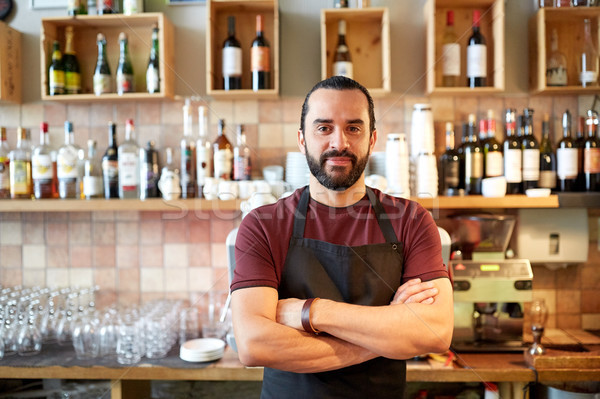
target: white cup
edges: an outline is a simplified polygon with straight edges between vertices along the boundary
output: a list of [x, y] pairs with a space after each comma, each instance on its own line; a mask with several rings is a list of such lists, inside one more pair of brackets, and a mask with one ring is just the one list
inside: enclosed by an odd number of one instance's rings
[[206, 177], [205, 179], [205, 183], [203, 189], [203, 194], [206, 199], [211, 200], [216, 200], [218, 197], [218, 191], [219, 183], [220, 179], [211, 177]]
[[245, 200], [249, 198], [255, 191], [254, 183], [250, 180], [243, 180], [238, 182], [239, 195], [238, 193], [238, 195], [240, 199]]
[[503, 176], [496, 177], [486, 178], [482, 180], [482, 195], [485, 197], [503, 197], [506, 195], [507, 185], [507, 179]]
[[283, 166], [277, 165], [268, 165], [263, 168], [263, 176], [266, 181], [271, 183], [276, 181], [283, 180], [284, 170]]
[[218, 198], [221, 200], [232, 200], [237, 198], [239, 193], [238, 182], [236, 181], [224, 180], [220, 180], [218, 187]]
[[271, 192], [271, 185], [265, 180], [254, 180], [253, 182], [254, 188], [254, 192], [257, 193], [270, 194]]

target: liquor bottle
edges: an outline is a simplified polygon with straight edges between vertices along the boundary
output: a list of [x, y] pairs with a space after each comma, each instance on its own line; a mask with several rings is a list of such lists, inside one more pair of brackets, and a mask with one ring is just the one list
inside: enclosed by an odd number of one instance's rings
[[484, 118], [483, 118], [479, 120], [479, 129], [478, 138], [479, 144], [481, 147], [483, 155], [482, 157], [483, 167], [483, 173], [482, 178], [487, 177], [485, 176], [486, 166], [486, 158], [484, 150], [485, 149], [485, 145], [488, 139], [488, 133], [487, 128], [488, 124], [488, 120]]
[[584, 42], [578, 61], [579, 81], [583, 87], [597, 86], [598, 84], [599, 62], [598, 53], [592, 40], [591, 25], [590, 20], [586, 18], [584, 21]]
[[465, 194], [470, 195], [480, 195], [483, 175], [483, 150], [478, 140], [477, 135], [476, 118], [474, 114], [469, 114], [468, 119], [468, 124], [465, 126], [468, 133], [468, 140], [465, 144], [464, 148], [465, 170]]
[[465, 182], [465, 174], [466, 176], [465, 167], [465, 148], [468, 142], [469, 138], [469, 134], [468, 123], [464, 123], [462, 126], [462, 131], [461, 144], [458, 146], [457, 151], [459, 155], [459, 190], [463, 191], [459, 194], [464, 196]]
[[81, 194], [81, 184], [79, 152], [80, 148], [74, 144], [74, 135], [72, 122], [66, 120], [65, 125], [65, 140], [63, 145], [59, 148], [57, 156], [57, 171], [59, 196], [61, 199], [72, 198], [80, 198]]
[[119, 198], [119, 180], [118, 157], [118, 148], [116, 136], [116, 125], [112, 122], [108, 122], [108, 146], [102, 158], [102, 165], [104, 188], [104, 196], [106, 199], [115, 198]]
[[503, 157], [502, 146], [496, 138], [496, 121], [492, 110], [488, 110], [487, 117], [487, 133], [486, 138], [483, 144], [484, 160], [484, 177], [493, 177], [502, 176], [504, 173], [504, 161]]
[[148, 93], [160, 93], [160, 84], [159, 61], [159, 53], [158, 30], [158, 26], [154, 25], [152, 32], [152, 45], [151, 49], [147, 68], [146, 73], [146, 88]]
[[553, 28], [551, 38], [550, 54], [547, 61], [546, 72], [546, 82], [547, 86], [567, 86], [567, 61], [565, 56], [559, 49], [557, 28]]
[[584, 152], [584, 167], [585, 191], [592, 192], [596, 192], [600, 191], [600, 140], [596, 136], [596, 132], [598, 129], [598, 115], [595, 111], [589, 110], [586, 120], [586, 126], [588, 133], [585, 143]]
[[440, 194], [442, 195], [449, 196], [458, 195], [458, 193], [460, 182], [459, 174], [460, 164], [459, 154], [455, 148], [455, 135], [453, 125], [451, 122], [447, 122], [445, 126], [445, 141], [446, 149], [440, 158]]
[[220, 118], [218, 126], [218, 135], [213, 144], [214, 177], [226, 180], [232, 180], [232, 162], [233, 156], [231, 143], [230, 142], [225, 135], [225, 121]]
[[184, 132], [183, 137], [180, 142], [180, 172], [181, 198], [194, 198], [196, 193], [195, 169], [196, 165], [195, 154], [195, 142], [193, 139], [193, 132], [191, 108], [189, 99], [187, 99], [183, 107], [183, 119]]
[[98, 0], [98, 14], [100, 15], [113, 13], [113, 0]]
[[10, 188], [11, 198], [15, 199], [20, 198], [28, 199], [32, 197], [33, 192], [31, 162], [31, 146], [27, 138], [27, 133], [25, 129], [19, 126], [17, 134], [18, 139], [16, 148], [11, 151], [9, 155], [10, 163]]
[[467, 86], [471, 88], [486, 86], [487, 66], [487, 48], [485, 39], [480, 30], [480, 10], [473, 10], [473, 17], [472, 34], [468, 41], [467, 52]]
[[158, 183], [160, 177], [159, 154], [155, 147], [155, 141], [149, 140], [146, 148], [140, 147], [140, 199], [154, 198], [159, 197]]
[[554, 153], [550, 136], [549, 116], [545, 113], [542, 125], [542, 139], [540, 145], [540, 158], [539, 162], [540, 168], [539, 183], [539, 187], [544, 188], [549, 188], [554, 191], [556, 187], [556, 157]]
[[207, 107], [203, 106], [198, 106], [199, 122], [199, 137], [196, 144], [196, 180], [198, 197], [202, 196], [205, 177], [212, 177], [212, 147], [210, 142], [207, 137], [208, 133], [208, 124]]
[[52, 60], [48, 71], [49, 87], [49, 95], [51, 96], [65, 94], [65, 77], [64, 68], [62, 60], [62, 54], [60, 50], [59, 42], [55, 40], [53, 44]]
[[533, 115], [534, 111], [530, 108], [526, 108], [523, 115], [524, 135], [521, 141], [522, 151], [522, 169], [523, 191], [524, 193], [528, 189], [538, 187], [540, 175], [540, 149], [539, 144], [533, 133]]
[[73, 42], [74, 38], [73, 27], [68, 25], [65, 29], [66, 42], [65, 53], [62, 57], [63, 61], [65, 80], [65, 94], [81, 94], [81, 81], [79, 64], [75, 54]]
[[84, 15], [88, 13], [87, 10], [87, 1], [85, 0], [68, 0], [67, 3], [67, 14], [70, 16], [80, 15]]
[[333, 65], [333, 75], [336, 76], [338, 75], [353, 78], [353, 65], [350, 52], [345, 40], [346, 32], [346, 21], [341, 19], [338, 23], [338, 40], [334, 56]]
[[98, 198], [103, 198], [103, 186], [102, 165], [100, 155], [97, 151], [97, 142], [94, 140], [88, 140], [87, 145], [88, 149], [86, 158], [84, 163], [83, 191], [85, 199]]
[[264, 30], [263, 15], [256, 15], [256, 36], [252, 43], [251, 50], [251, 64], [252, 86], [253, 91], [256, 91], [264, 89], [270, 89], [270, 64], [270, 47], [268, 42], [264, 37]]
[[161, 170], [161, 175], [159, 185], [162, 197], [166, 200], [170, 200], [179, 198], [181, 189], [180, 185], [179, 172], [174, 165], [172, 148], [168, 147], [165, 150], [166, 163]]
[[563, 137], [557, 144], [557, 152], [556, 156], [557, 160], [557, 166], [558, 190], [564, 192], [570, 192], [576, 190], [578, 171], [578, 150], [571, 136], [572, 119], [569, 110], [566, 110], [562, 117]]
[[446, 28], [442, 40], [442, 86], [447, 87], [455, 87], [459, 85], [459, 79], [461, 70], [460, 55], [460, 48], [454, 26], [454, 11], [448, 9], [446, 16]]
[[35, 199], [50, 198], [55, 198], [57, 188], [54, 182], [56, 178], [52, 156], [53, 150], [50, 146], [48, 129], [48, 125], [45, 121], [40, 124], [40, 144], [34, 148], [32, 155], [32, 171], [33, 191]]
[[139, 169], [139, 149], [136, 143], [134, 128], [134, 124], [132, 119], [127, 119], [126, 124], [125, 137], [125, 141], [119, 145], [118, 149], [119, 189], [119, 198], [124, 199], [135, 199], [139, 198], [139, 182], [140, 178]]
[[143, 0], [123, 0], [123, 14], [126, 15], [131, 15], [141, 13], [144, 11], [143, 2]]
[[87, 0], [87, 3], [88, 15], [96, 15], [98, 14], [97, 1], [95, 0]]
[[6, 129], [5, 127], [0, 127], [0, 199], [6, 199], [10, 198], [10, 149], [7, 142]]
[[128, 50], [128, 40], [127, 36], [123, 31], [119, 35], [120, 54], [118, 66], [116, 74], [116, 78], [117, 94], [122, 95], [126, 93], [134, 92], [133, 69]]
[[240, 43], [235, 35], [235, 16], [228, 16], [228, 36], [224, 42], [222, 50], [222, 69], [224, 90], [237, 90], [242, 88], [242, 52]]
[[106, 41], [105, 37], [101, 32], [97, 36], [98, 56], [95, 71], [93, 77], [94, 95], [99, 95], [112, 92], [112, 80], [110, 68], [107, 57], [106, 50]]
[[577, 178], [576, 191], [585, 191], [584, 159], [584, 153], [586, 137], [585, 124], [585, 119], [582, 115], [577, 118], [577, 132], [575, 140], [575, 146], [578, 151], [578, 174]]
[[246, 136], [244, 132], [244, 128], [241, 124], [237, 126], [236, 136], [237, 142], [233, 152], [233, 180], [251, 180], [252, 166], [250, 150], [246, 143]]

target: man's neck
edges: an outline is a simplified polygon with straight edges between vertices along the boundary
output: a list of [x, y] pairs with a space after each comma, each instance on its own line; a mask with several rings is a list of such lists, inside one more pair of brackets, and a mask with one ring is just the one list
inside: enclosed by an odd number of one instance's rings
[[321, 185], [314, 176], [311, 175], [309, 186], [311, 198], [320, 203], [332, 207], [340, 208], [349, 206], [355, 204], [363, 198], [366, 192], [366, 187], [364, 181], [364, 174], [356, 181], [354, 185], [345, 190], [341, 190], [339, 191], [328, 189]]

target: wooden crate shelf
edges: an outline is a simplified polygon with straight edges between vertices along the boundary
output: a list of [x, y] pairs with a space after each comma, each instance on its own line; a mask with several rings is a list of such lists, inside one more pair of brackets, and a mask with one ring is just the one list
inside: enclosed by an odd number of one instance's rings
[[[206, 63], [206, 77], [207, 95], [217, 99], [274, 99], [279, 97], [279, 15], [278, 0], [207, 0]], [[263, 15], [264, 27], [264, 36], [270, 45], [271, 57], [271, 88], [254, 92], [251, 88], [250, 49], [252, 42], [256, 36], [256, 17], [259, 13]], [[222, 47], [227, 35], [228, 24], [227, 20], [229, 16], [234, 16], [236, 20], [236, 36], [242, 46], [242, 90], [223, 90], [222, 61]]]
[[[80, 15], [73, 17], [61, 17], [43, 18], [40, 38], [41, 44], [41, 99], [66, 102], [77, 101], [103, 101], [172, 99], [174, 95], [174, 28], [170, 21], [161, 13], [142, 13], [128, 16], [120, 14], [96, 16]], [[51, 57], [53, 40], [58, 40], [61, 44], [61, 50], [64, 54], [66, 26], [74, 26], [74, 47], [80, 65], [82, 94], [49, 96], [48, 91], [48, 68]], [[96, 35], [101, 32], [106, 36], [108, 60], [113, 78], [113, 93], [96, 96], [93, 92], [93, 76], [97, 59]], [[119, 51], [118, 37], [120, 32], [124, 32], [128, 35], [129, 52], [133, 67], [135, 92], [118, 95], [114, 83], [118, 65]], [[152, 29], [155, 24], [159, 27], [160, 93], [150, 94], [146, 92], [146, 72], [152, 41], [151, 42]]]
[[[486, 95], [502, 93], [505, 89], [505, 56], [504, 52], [505, 14], [503, 0], [429, 0], [425, 7], [426, 39], [426, 90], [429, 95]], [[481, 10], [481, 19], [480, 30], [486, 41], [487, 49], [487, 87], [471, 88], [466, 86], [466, 62], [467, 44], [472, 31], [472, 14], [475, 9]], [[461, 73], [458, 87], [442, 87], [442, 44], [443, 36], [446, 25], [446, 13], [450, 10], [454, 10], [454, 25], [456, 34], [461, 47]]]
[[21, 38], [22, 34], [18, 31], [12, 28], [5, 23], [0, 21], [0, 101], [4, 101], [16, 103], [21, 103], [21, 94], [22, 96], [21, 83], [22, 64], [21, 55]]
[[338, 23], [341, 19], [346, 21], [346, 40], [353, 62], [354, 79], [367, 88], [372, 96], [376, 97], [385, 95], [391, 91], [390, 38], [389, 9], [382, 7], [367, 8], [321, 9], [321, 75], [322, 79], [332, 76], [333, 60], [338, 38]]

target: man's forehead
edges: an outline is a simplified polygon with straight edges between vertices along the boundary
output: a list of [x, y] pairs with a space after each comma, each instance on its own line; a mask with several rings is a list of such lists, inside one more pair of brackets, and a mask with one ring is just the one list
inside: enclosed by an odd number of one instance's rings
[[[348, 102], [344, 103], [344, 106], [349, 108], [353, 106], [359, 106], [366, 111], [368, 110], [368, 102], [366, 96], [358, 89], [343, 89], [319, 88], [312, 93], [309, 98], [307, 103], [309, 112], [323, 110], [323, 107], [326, 107], [328, 99], [332, 101], [348, 98]], [[315, 102], [321, 102], [317, 107], [310, 107]]]

